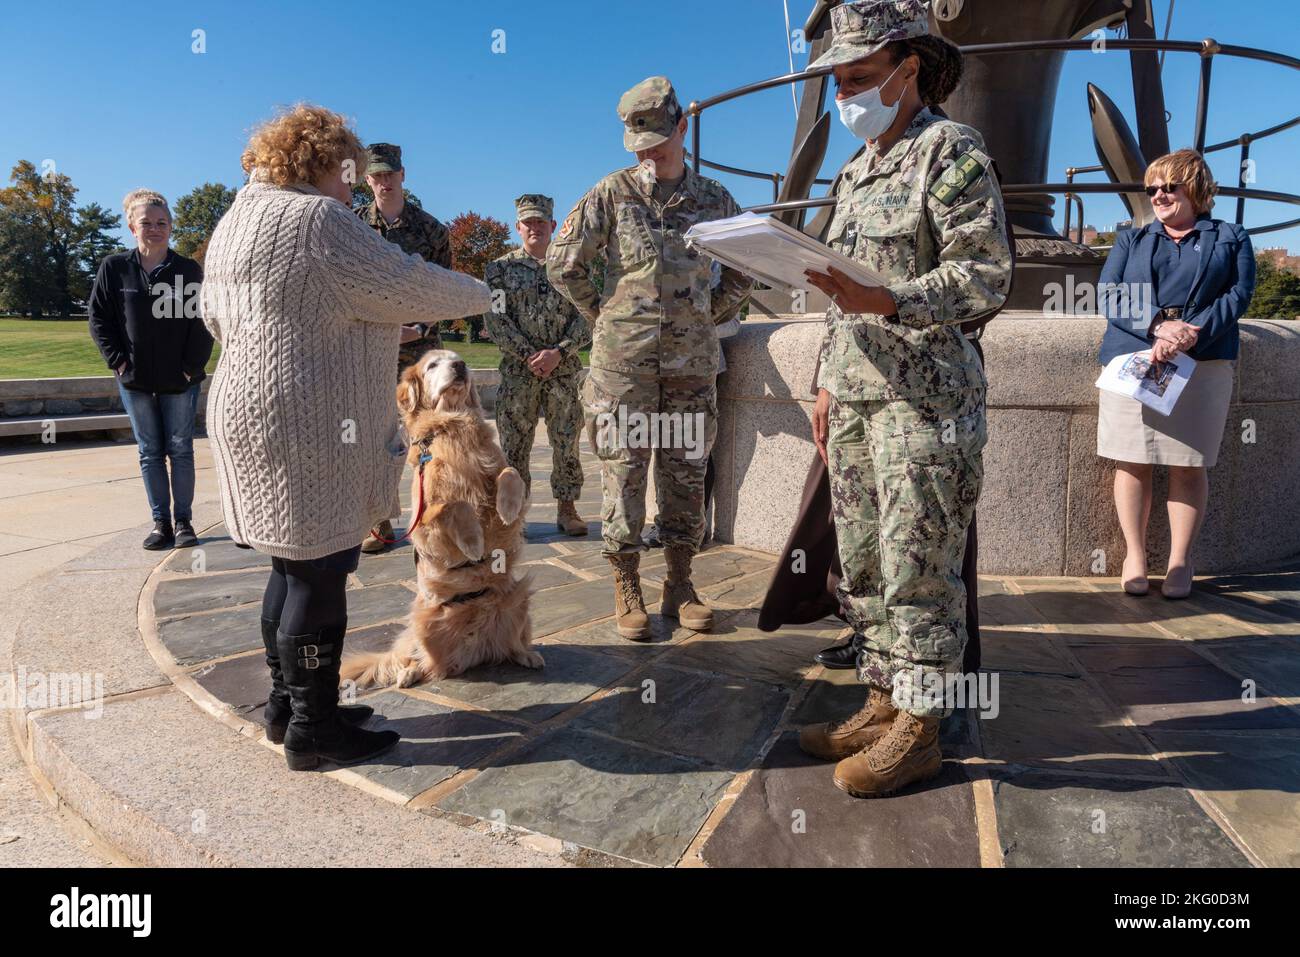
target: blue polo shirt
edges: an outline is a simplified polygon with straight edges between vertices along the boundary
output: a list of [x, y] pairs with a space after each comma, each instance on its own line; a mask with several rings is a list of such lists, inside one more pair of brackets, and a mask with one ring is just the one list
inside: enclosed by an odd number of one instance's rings
[[1187, 303], [1198, 269], [1203, 231], [1213, 228], [1209, 219], [1199, 219], [1189, 233], [1180, 240], [1174, 240], [1158, 222], [1150, 226], [1156, 243], [1152, 259], [1152, 273], [1155, 289], [1156, 304], [1158, 308], [1183, 308]]

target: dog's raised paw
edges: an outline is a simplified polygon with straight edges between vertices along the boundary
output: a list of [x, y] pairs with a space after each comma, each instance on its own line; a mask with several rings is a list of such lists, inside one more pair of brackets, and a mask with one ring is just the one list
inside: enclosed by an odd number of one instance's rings
[[503, 523], [508, 525], [515, 521], [523, 510], [527, 496], [528, 489], [519, 473], [513, 467], [505, 467], [497, 478], [496, 506], [498, 514]]

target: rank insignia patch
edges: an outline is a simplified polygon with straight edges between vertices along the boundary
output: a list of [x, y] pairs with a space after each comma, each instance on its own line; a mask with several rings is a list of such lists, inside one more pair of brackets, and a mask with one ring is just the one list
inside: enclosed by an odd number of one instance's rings
[[930, 193], [934, 198], [946, 205], [950, 205], [984, 174], [986, 166], [974, 152], [968, 151], [960, 156], [952, 165], [947, 168], [931, 188]]

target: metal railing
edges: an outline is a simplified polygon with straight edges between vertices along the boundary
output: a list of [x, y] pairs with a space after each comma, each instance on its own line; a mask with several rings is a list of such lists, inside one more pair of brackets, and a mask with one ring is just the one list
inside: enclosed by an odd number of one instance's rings
[[[1266, 129], [1206, 146], [1205, 140], [1213, 62], [1218, 55], [1268, 62], [1300, 71], [1300, 59], [1256, 48], [1221, 44], [1209, 38], [1199, 41], [1140, 39], [1106, 39], [1105, 49], [1197, 53], [1201, 58], [1194, 131], [1194, 148], [1203, 155], [1236, 146], [1241, 149], [1237, 187], [1219, 187], [1218, 194], [1237, 198], [1236, 223], [1242, 224], [1246, 199], [1300, 205], [1300, 195], [1249, 188], [1246, 183], [1250, 146], [1254, 142], [1300, 125], [1300, 114]], [[825, 198], [776, 202], [784, 174], [723, 165], [701, 158], [701, 118], [705, 110], [751, 93], [817, 78], [832, 73], [834, 68], [828, 66], [754, 82], [700, 101], [693, 101], [686, 110], [692, 117], [692, 147], [689, 154], [697, 174], [701, 166], [746, 177], [772, 181], [775, 202], [747, 208], [756, 213], [833, 206], [834, 199]], [[1144, 184], [1122, 183], [1074, 183], [1072, 174], [1104, 171], [1103, 166], [1069, 168], [1065, 183], [1003, 184], [1003, 194], [1060, 193], [1066, 197], [1066, 232], [1068, 237], [1071, 201], [1077, 202], [1082, 231], [1083, 213], [1081, 194], [1138, 192], [1144, 190]], [[959, 48], [965, 57], [1051, 50], [1073, 51], [1094, 49], [1094, 41], [1086, 40], [1024, 41], [968, 45]], [[1247, 229], [1251, 235], [1286, 229], [1300, 224], [1300, 218]], [[829, 185], [832, 180], [816, 179], [816, 185]]]

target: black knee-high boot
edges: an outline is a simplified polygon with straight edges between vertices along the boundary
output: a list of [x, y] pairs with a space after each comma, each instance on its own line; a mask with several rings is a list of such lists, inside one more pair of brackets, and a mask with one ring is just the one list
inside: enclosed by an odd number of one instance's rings
[[401, 739], [396, 731], [371, 732], [354, 726], [341, 719], [338, 701], [340, 669], [345, 627], [335, 627], [308, 634], [292, 635], [277, 632], [277, 647], [285, 685], [291, 700], [292, 714], [284, 735], [284, 749], [287, 765], [292, 770], [313, 770], [324, 760], [339, 764], [355, 763], [387, 751]]
[[[292, 716], [291, 700], [284, 683], [277, 644], [278, 620], [261, 618], [261, 628], [267, 663], [272, 677], [272, 685], [264, 711], [264, 722], [266, 738], [272, 743], [279, 744], [283, 743], [287, 727]], [[338, 712], [340, 719], [352, 725], [362, 725], [373, 713], [373, 708], [364, 705], [340, 706]]]

